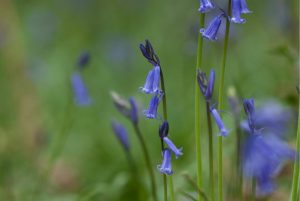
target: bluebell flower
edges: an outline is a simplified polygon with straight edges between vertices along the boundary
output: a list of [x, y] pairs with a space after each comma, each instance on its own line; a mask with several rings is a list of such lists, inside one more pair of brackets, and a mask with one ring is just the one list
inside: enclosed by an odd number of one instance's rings
[[178, 149], [171, 140], [167, 137], [163, 137], [164, 142], [165, 142], [175, 155], [176, 156], [176, 160], [179, 156], [183, 155], [182, 150], [182, 148], [180, 148]]
[[80, 73], [76, 72], [72, 74], [71, 78], [71, 82], [73, 90], [75, 97], [75, 103], [80, 106], [85, 106], [91, 104], [91, 99], [89, 96], [88, 91], [84, 83], [84, 82], [81, 77]]
[[266, 130], [257, 126], [256, 115], [254, 107], [254, 103], [253, 99], [243, 100], [244, 104], [244, 108], [248, 118], [247, 117], [248, 128], [243, 130], [248, 134], [245, 140], [243, 147], [243, 168], [244, 176], [250, 179], [254, 177], [257, 181], [257, 192], [256, 190], [258, 196], [264, 196], [271, 193], [275, 189], [275, 185], [272, 180], [276, 176], [280, 170], [284, 161], [289, 160], [293, 160], [295, 156], [295, 153], [282, 139]]
[[241, 13], [246, 14], [252, 13], [253, 12], [249, 10], [247, 5], [246, 0], [240, 0], [241, 2]]
[[210, 110], [213, 117], [218, 127], [220, 132], [219, 133], [220, 136], [224, 136], [225, 138], [227, 136], [229, 132], [225, 126], [218, 112], [215, 108], [211, 107]]
[[235, 23], [240, 24], [245, 23], [246, 21], [245, 19], [241, 18], [242, 10], [241, 4], [241, 0], [232, 0], [232, 12], [231, 21]]
[[212, 69], [211, 69], [209, 78], [208, 81], [206, 75], [203, 71], [199, 70], [198, 69], [197, 78], [198, 84], [202, 93], [206, 100], [206, 101], [210, 101], [213, 95], [214, 84], [215, 80], [215, 71]]
[[204, 13], [205, 13], [213, 9], [214, 7], [214, 5], [209, 1], [211, 0], [200, 0], [200, 8], [198, 10], [199, 12]]
[[125, 151], [129, 151], [130, 148], [128, 136], [127, 132], [124, 126], [121, 124], [115, 121], [113, 121], [112, 124], [112, 128], [117, 138], [121, 144]]
[[154, 66], [160, 66], [160, 62], [158, 57], [155, 53], [153, 48], [151, 44], [147, 39], [145, 42], [145, 45], [141, 44], [140, 45], [140, 49], [143, 55], [148, 61], [149, 62]]
[[224, 13], [220, 14], [213, 19], [210, 23], [206, 29], [201, 27], [200, 32], [202, 35], [204, 37], [209, 40], [213, 40], [211, 41], [217, 40], [217, 34], [219, 30], [220, 26], [222, 22], [222, 18], [224, 17]]
[[160, 83], [160, 67], [158, 66], [154, 66], [154, 67], [148, 74], [145, 82], [144, 87], [140, 87], [141, 91], [147, 94], [157, 94], [161, 92], [159, 85]]
[[137, 124], [138, 122], [138, 107], [136, 102], [134, 98], [132, 97], [130, 97], [129, 102], [131, 107], [130, 111], [130, 115], [131, 121], [134, 123], [132, 124]]
[[90, 54], [87, 52], [83, 52], [79, 57], [77, 63], [77, 64], [79, 68], [79, 69], [83, 69], [89, 62], [90, 58]]
[[164, 122], [160, 125], [159, 130], [159, 135], [162, 140], [163, 138], [168, 136], [169, 130], [169, 125], [167, 121], [162, 121]]
[[148, 118], [153, 119], [157, 118], [157, 114], [158, 106], [161, 100], [162, 94], [160, 95], [154, 95], [150, 101], [149, 105], [147, 110], [144, 110], [144, 115]]
[[171, 152], [168, 148], [165, 148], [162, 153], [163, 157], [163, 159], [162, 164], [157, 166], [158, 170], [163, 174], [169, 175], [173, 174], [171, 163], [171, 157], [172, 159]]

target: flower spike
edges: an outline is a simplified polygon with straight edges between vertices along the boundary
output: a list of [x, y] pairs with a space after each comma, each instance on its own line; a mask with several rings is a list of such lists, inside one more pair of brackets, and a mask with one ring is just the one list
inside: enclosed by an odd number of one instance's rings
[[200, 0], [200, 8], [198, 10], [199, 12], [204, 13], [208, 12], [214, 8], [214, 5], [209, 1], [211, 0]]
[[158, 169], [162, 174], [171, 175], [173, 174], [171, 163], [171, 158], [172, 158], [170, 149], [166, 148], [163, 151], [162, 156], [163, 154], [163, 159], [162, 164], [157, 166]]
[[214, 41], [217, 40], [217, 34], [219, 30], [220, 26], [222, 22], [222, 18], [226, 16], [225, 15], [224, 13], [220, 14], [213, 19], [206, 29], [201, 27], [200, 32], [204, 38]]

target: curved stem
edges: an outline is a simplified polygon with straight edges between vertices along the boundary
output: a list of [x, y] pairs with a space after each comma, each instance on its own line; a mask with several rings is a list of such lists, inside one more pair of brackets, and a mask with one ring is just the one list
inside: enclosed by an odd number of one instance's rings
[[210, 197], [211, 201], [213, 201], [215, 200], [215, 196], [214, 179], [214, 171], [213, 154], [213, 138], [212, 127], [210, 111], [210, 103], [208, 102], [206, 102], [206, 112], [207, 116], [208, 130], [208, 136], [209, 154], [209, 175]]
[[[223, 110], [223, 103], [224, 87], [225, 73], [225, 69], [227, 57], [227, 53], [229, 37], [230, 26], [230, 22], [227, 18], [226, 24], [226, 28], [224, 45], [223, 56], [221, 70], [221, 76], [219, 88], [218, 105], [219, 103], [218, 108], [219, 110]], [[218, 139], [218, 191], [218, 200], [221, 201], [223, 200], [223, 154], [222, 149], [223, 145], [223, 140], [222, 136], [219, 136]], [[229, 0], [228, 3], [228, 12], [230, 16], [231, 10], [231, 0]]]
[[151, 162], [147, 147], [141, 132], [137, 124], [135, 124], [134, 127], [134, 129], [137, 135], [141, 145], [146, 162], [146, 165], [150, 176], [152, 191], [153, 200], [157, 201], [156, 185], [154, 172], [151, 165]]
[[[294, 164], [293, 179], [292, 184], [291, 197], [291, 201], [297, 201], [297, 193], [299, 194], [300, 191], [299, 188], [300, 183], [299, 185], [300, 165], [300, 97], [298, 92], [299, 103], [298, 114], [298, 126], [297, 130], [296, 149], [296, 156]], [[298, 70], [299, 75], [298, 73], [299, 78], [297, 79], [300, 79], [300, 66], [299, 66]]]
[[[202, 36], [199, 31], [198, 37], [197, 58], [196, 68], [195, 75], [195, 126], [195, 132], [196, 150], [197, 170], [197, 184], [199, 188], [203, 188], [202, 178], [203, 180], [202, 169], [202, 159], [201, 148], [201, 144], [200, 121], [201, 116], [200, 115], [200, 93], [197, 81], [197, 70], [201, 67], [202, 59], [203, 40]], [[200, 14], [199, 27], [204, 27], [205, 18], [205, 14]], [[200, 192], [198, 192], [198, 200], [200, 201], [202, 200], [202, 196]]]

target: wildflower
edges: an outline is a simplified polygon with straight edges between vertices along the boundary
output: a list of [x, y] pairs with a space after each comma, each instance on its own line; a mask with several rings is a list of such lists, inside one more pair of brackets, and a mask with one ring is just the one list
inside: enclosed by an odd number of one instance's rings
[[90, 59], [90, 54], [87, 52], [83, 52], [85, 53], [82, 53], [78, 59], [77, 64], [79, 68], [79, 69], [83, 69], [88, 63]]
[[123, 147], [125, 151], [129, 151], [130, 147], [129, 144], [128, 135], [126, 130], [124, 126], [121, 124], [115, 121], [113, 121], [112, 124], [112, 128], [117, 138]]
[[165, 142], [175, 155], [176, 156], [176, 160], [179, 156], [183, 155], [182, 150], [182, 148], [180, 148], [178, 149], [171, 140], [167, 137], [163, 137], [164, 142]]
[[217, 40], [217, 36], [216, 38], [219, 29], [222, 22], [222, 18], [224, 17], [224, 13], [220, 14], [213, 19], [206, 29], [202, 28], [200, 30], [200, 34], [201, 32], [202, 36], [209, 40], [213, 40], [211, 41]]
[[214, 7], [214, 5], [209, 1], [211, 0], [200, 0], [200, 8], [198, 10], [199, 12], [204, 13], [205, 13], [213, 9]]
[[228, 135], [229, 131], [228, 132], [227, 128], [225, 128], [224, 124], [218, 112], [215, 108], [211, 107], [211, 109], [210, 110], [213, 117], [220, 131], [219, 135], [222, 136], [226, 137]]
[[90, 98], [86, 87], [81, 77], [80, 73], [76, 72], [72, 74], [71, 78], [71, 82], [72, 86], [75, 96], [75, 101], [77, 105], [81, 106], [85, 106], [90, 104], [91, 102], [91, 98]]
[[249, 10], [247, 5], [246, 0], [240, 0], [241, 4], [241, 13], [246, 14], [252, 13], [253, 12]]
[[157, 118], [157, 111], [159, 103], [161, 99], [162, 94], [160, 95], [154, 95], [151, 100], [149, 104], [149, 106], [147, 110], [144, 110], [144, 115], [148, 118], [153, 119]]
[[161, 92], [160, 87], [159, 89], [160, 77], [160, 67], [158, 66], [154, 66], [154, 67], [148, 74], [145, 82], [144, 87], [140, 87], [141, 91], [147, 94], [157, 94]]
[[174, 174], [173, 173], [171, 163], [171, 151], [167, 148], [165, 148], [162, 153], [163, 157], [163, 159], [162, 164], [157, 166], [158, 170], [162, 173], [168, 175]]
[[169, 125], [167, 121], [162, 121], [164, 122], [160, 125], [159, 130], [159, 135], [162, 140], [163, 138], [168, 136], [169, 129]]
[[130, 97], [129, 102], [131, 107], [130, 114], [131, 122], [132, 120], [133, 124], [137, 124], [138, 122], [138, 107], [136, 102], [134, 98], [132, 97]]
[[257, 181], [257, 196], [264, 196], [272, 192], [275, 188], [275, 184], [273, 184], [272, 178], [277, 175], [281, 168], [284, 161], [294, 159], [295, 153], [282, 139], [266, 130], [262, 129], [257, 129], [256, 121], [256, 117], [253, 99], [248, 99], [243, 101], [245, 111], [248, 117], [247, 120], [248, 125], [248, 129], [245, 129], [247, 136], [245, 142], [243, 146], [243, 168], [244, 176], [250, 178], [254, 177]]
[[141, 44], [140, 45], [140, 49], [143, 55], [148, 61], [149, 62], [154, 66], [160, 66], [160, 62], [158, 57], [155, 53], [153, 48], [151, 44], [148, 40], [145, 40], [146, 44], [145, 45]]
[[[245, 23], [246, 21], [245, 19], [241, 18], [242, 8], [241, 4], [241, 0], [232, 0], [232, 14], [231, 21], [235, 23], [240, 24]], [[246, 11], [245, 9], [243, 12]], [[243, 7], [245, 5], [244, 3]]]
[[210, 73], [209, 79], [207, 80], [206, 74], [202, 71], [198, 70], [197, 77], [198, 84], [202, 93], [206, 100], [206, 101], [210, 101], [212, 97], [213, 93], [215, 77], [215, 71], [212, 69]]

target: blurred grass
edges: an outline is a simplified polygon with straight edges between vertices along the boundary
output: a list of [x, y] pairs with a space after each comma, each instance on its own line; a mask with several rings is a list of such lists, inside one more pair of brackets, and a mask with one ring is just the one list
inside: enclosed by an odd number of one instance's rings
[[[197, 33], [198, 1], [163, 1], [129, 0], [125, 2], [118, 0], [107, 1], [85, 0], [48, 1], [44, 0], [15, 1], [3, 0], [0, 7], [0, 159], [0, 200], [30, 200], [30, 192], [39, 186], [44, 196], [38, 200], [74, 200], [82, 193], [99, 188], [100, 192], [87, 200], [130, 200], [130, 196], [120, 197], [129, 179], [128, 168], [125, 157], [110, 128], [110, 120], [115, 117], [124, 122], [129, 131], [133, 154], [140, 172], [145, 188], [149, 187], [140, 149], [131, 127], [113, 107], [109, 95], [109, 90], [114, 90], [127, 97], [132, 95], [136, 97], [142, 109], [148, 106], [149, 97], [139, 93], [138, 89], [143, 83], [150, 66], [139, 52], [138, 45], [146, 39], [151, 41], [161, 61], [165, 74], [170, 122], [170, 133], [175, 143], [184, 147], [184, 158], [174, 161], [175, 181], [176, 189], [186, 186], [179, 173], [184, 170], [195, 176], [193, 121], [193, 86]], [[226, 76], [226, 86], [235, 85], [243, 97], [253, 97], [260, 100], [275, 98], [292, 107], [296, 105], [297, 70], [299, 49], [298, 29], [299, 21], [298, 1], [267, 0], [262, 2], [248, 2], [249, 6], [254, 13], [246, 16], [247, 24], [233, 26]], [[76, 109], [74, 122], [60, 160], [65, 165], [62, 171], [73, 172], [69, 183], [61, 185], [55, 178], [51, 185], [37, 186], [37, 178], [47, 163], [48, 147], [61, 127], [61, 123], [64, 115], [69, 87], [69, 75], [75, 67], [77, 56], [86, 49], [91, 55], [91, 62], [83, 74], [94, 103], [91, 107]], [[141, 115], [141, 123], [150, 151], [154, 167], [160, 163], [159, 141], [157, 131], [158, 121], [147, 121]], [[222, 41], [212, 43], [205, 40], [205, 62], [206, 70], [212, 67], [219, 71]], [[232, 136], [224, 141], [228, 146], [225, 158], [225, 165], [230, 166], [229, 158], [232, 153]], [[229, 122], [231, 115], [225, 115]], [[162, 182], [157, 173], [157, 181]]]

